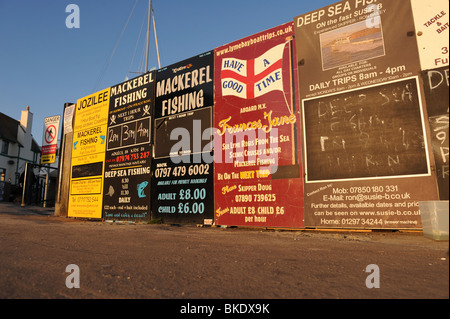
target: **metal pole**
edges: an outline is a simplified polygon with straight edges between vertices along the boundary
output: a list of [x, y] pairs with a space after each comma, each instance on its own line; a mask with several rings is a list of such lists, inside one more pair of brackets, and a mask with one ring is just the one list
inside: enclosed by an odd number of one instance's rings
[[21, 206], [25, 206], [25, 201], [24, 203], [25, 197], [25, 193], [26, 185], [28, 170], [28, 162], [26, 162], [25, 165], [24, 180], [22, 188], [23, 187], [22, 199]]
[[44, 193], [44, 197], [43, 206], [44, 208], [47, 207], [47, 197], [48, 191], [49, 175], [49, 167], [47, 167], [47, 171], [45, 184]]
[[64, 161], [65, 147], [65, 142], [64, 121], [64, 117], [66, 108], [74, 103], [67, 102], [64, 104], [63, 117], [63, 122], [61, 131], [60, 146], [59, 150], [58, 169], [58, 177], [57, 188], [58, 186], [57, 195], [55, 201], [59, 203], [61, 198], [61, 186], [63, 181], [62, 180], [62, 173]]

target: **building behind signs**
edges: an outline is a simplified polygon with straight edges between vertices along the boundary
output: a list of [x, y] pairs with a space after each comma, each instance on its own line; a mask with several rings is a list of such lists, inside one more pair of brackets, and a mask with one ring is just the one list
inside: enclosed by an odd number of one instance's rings
[[[0, 112], [0, 180], [2, 192], [3, 193], [12, 186], [13, 188], [21, 183], [21, 177], [25, 170], [25, 163], [39, 163], [40, 157], [40, 147], [31, 134], [33, 121], [33, 114], [30, 110], [29, 105], [25, 110], [21, 111], [21, 116], [20, 120], [14, 119]], [[10, 199], [5, 196], [0, 195], [1, 197], [0, 201]]]

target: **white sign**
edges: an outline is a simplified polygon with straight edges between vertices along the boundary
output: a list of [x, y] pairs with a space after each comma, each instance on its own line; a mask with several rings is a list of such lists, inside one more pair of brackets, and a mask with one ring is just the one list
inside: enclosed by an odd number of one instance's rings
[[72, 126], [73, 121], [73, 117], [75, 108], [75, 104], [73, 104], [65, 108], [64, 115], [64, 134], [71, 133], [73, 130], [73, 124]]
[[42, 144], [41, 164], [47, 164], [55, 162], [57, 146], [58, 135], [60, 120], [61, 115], [55, 115], [57, 116], [48, 117], [44, 119], [44, 128]]
[[422, 70], [429, 70], [449, 65], [449, 1], [447, 0], [411, 0], [415, 25], [417, 42], [419, 51]]

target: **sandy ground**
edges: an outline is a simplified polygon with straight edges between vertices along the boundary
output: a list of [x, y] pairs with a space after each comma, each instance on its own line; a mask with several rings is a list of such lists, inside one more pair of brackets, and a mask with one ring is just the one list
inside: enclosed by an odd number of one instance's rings
[[[10, 204], [0, 204], [0, 299], [40, 298], [113, 299], [119, 298], [172, 299], [324, 299], [449, 299], [449, 281], [448, 242], [437, 242], [424, 237], [421, 232], [401, 232], [285, 231], [231, 228], [137, 224], [124, 224], [84, 221], [52, 216], [52, 210], [44, 209], [23, 208]], [[69, 264], [78, 265], [80, 288], [67, 288], [65, 279], [74, 274], [65, 270]], [[366, 279], [375, 272], [365, 270], [371, 264], [378, 266], [380, 287], [368, 289]]]

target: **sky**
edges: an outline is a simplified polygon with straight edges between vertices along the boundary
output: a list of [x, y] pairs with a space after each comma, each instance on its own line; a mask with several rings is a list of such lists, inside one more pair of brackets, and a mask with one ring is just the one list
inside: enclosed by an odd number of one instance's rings
[[[28, 104], [33, 115], [32, 135], [38, 144], [42, 145], [44, 118], [63, 114], [64, 103], [71, 102], [134, 77], [144, 70], [145, 58], [148, 0], [0, 0], [0, 112], [20, 121], [21, 112]], [[291, 21], [297, 16], [326, 6], [339, 1], [335, 0], [303, 1], [297, 0], [223, 0], [151, 0], [154, 13], [161, 68], [214, 49], [223, 45]], [[154, 34], [151, 30], [148, 69], [159, 69]], [[79, 9], [79, 28], [67, 28], [66, 19], [75, 12], [66, 9], [69, 4], [76, 4]]]

